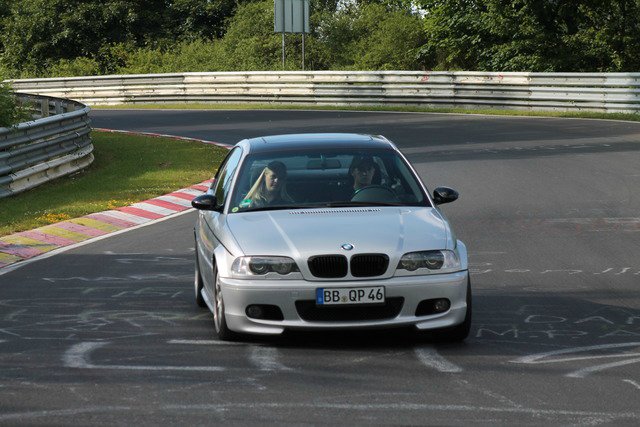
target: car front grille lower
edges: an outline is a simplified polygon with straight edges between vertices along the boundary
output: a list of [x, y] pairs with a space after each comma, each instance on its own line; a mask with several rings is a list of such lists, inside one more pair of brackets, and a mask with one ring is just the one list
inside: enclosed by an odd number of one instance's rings
[[344, 255], [337, 254], [335, 255], [319, 255], [308, 258], [308, 265], [312, 275], [319, 278], [341, 278], [347, 275], [349, 268], [353, 277], [374, 277], [383, 275], [387, 270], [389, 263], [389, 257], [385, 254], [357, 254], [353, 256], [349, 263]]
[[317, 306], [315, 300], [299, 300], [295, 302], [296, 308], [299, 315], [304, 321], [329, 322], [364, 321], [392, 319], [398, 316], [402, 308], [404, 301], [404, 297], [389, 297], [384, 304], [376, 305], [327, 306]]

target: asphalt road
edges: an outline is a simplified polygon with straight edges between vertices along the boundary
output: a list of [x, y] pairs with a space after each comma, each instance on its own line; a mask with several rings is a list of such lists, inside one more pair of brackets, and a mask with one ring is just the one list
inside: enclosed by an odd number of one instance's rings
[[461, 192], [460, 200], [443, 208], [469, 250], [474, 290], [474, 318], [471, 336], [464, 344], [442, 344], [418, 339], [404, 331], [295, 334], [228, 345], [216, 340], [211, 315], [195, 305], [192, 294], [194, 213], [114, 236], [34, 263], [0, 277], [0, 424], [71, 424], [90, 425], [250, 423], [343, 424], [549, 424], [634, 425], [640, 424], [640, 124], [584, 120], [351, 112], [253, 111], [94, 111], [94, 126], [165, 133], [232, 143], [246, 137], [283, 133], [341, 131], [383, 134], [393, 140], [414, 164], [429, 187], [448, 184]]

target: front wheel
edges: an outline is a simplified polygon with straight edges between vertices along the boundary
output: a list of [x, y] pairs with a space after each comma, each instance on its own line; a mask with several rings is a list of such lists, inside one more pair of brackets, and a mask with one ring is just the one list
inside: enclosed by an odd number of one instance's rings
[[224, 302], [221, 290], [218, 273], [216, 267], [214, 267], [213, 277], [215, 281], [214, 286], [213, 304], [214, 326], [216, 332], [220, 340], [225, 341], [232, 341], [238, 339], [238, 334], [232, 331], [228, 328], [225, 316]]
[[203, 281], [200, 272], [198, 259], [197, 248], [196, 246], [195, 261], [194, 287], [196, 304], [200, 307], [207, 307], [206, 303], [202, 295]]

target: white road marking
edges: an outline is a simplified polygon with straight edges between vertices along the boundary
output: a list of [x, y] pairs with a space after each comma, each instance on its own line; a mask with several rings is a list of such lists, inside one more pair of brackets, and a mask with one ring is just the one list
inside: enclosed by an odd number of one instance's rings
[[250, 357], [251, 362], [261, 371], [288, 371], [292, 369], [285, 366], [278, 361], [279, 352], [278, 352], [277, 348], [267, 347], [256, 347], [252, 347]]
[[415, 353], [420, 362], [427, 367], [435, 369], [440, 372], [451, 373], [458, 373], [463, 371], [463, 369], [449, 361], [439, 354], [435, 348], [431, 347], [421, 347], [414, 350]]
[[7, 321], [14, 321], [16, 317], [28, 311], [27, 309], [20, 309], [22, 310], [17, 310], [12, 312], [5, 317], [4, 320]]
[[571, 357], [554, 359], [541, 362], [533, 362], [536, 363], [557, 363], [574, 361], [589, 360], [601, 359], [606, 358], [615, 358], [636, 356], [640, 356], [640, 353], [616, 353], [618, 354], [604, 355], [585, 356], [577, 357]]
[[164, 407], [165, 410], [197, 410], [208, 411], [218, 408], [251, 409], [326, 409], [372, 411], [379, 410], [404, 411], [430, 411], [463, 412], [509, 413], [530, 415], [536, 417], [543, 415], [550, 416], [574, 416], [611, 420], [623, 418], [640, 419], [640, 413], [634, 412], [599, 412], [553, 409], [544, 409], [520, 407], [492, 407], [465, 405], [448, 405], [413, 403], [365, 404], [348, 404], [315, 402], [311, 403], [302, 403], [285, 402], [281, 403], [230, 403], [187, 405], [169, 405]]
[[190, 340], [175, 339], [167, 341], [170, 344], [176, 344], [199, 345], [208, 345], [231, 346], [238, 346], [255, 345], [251, 344], [239, 342], [233, 342], [213, 340]]
[[[564, 361], [602, 358], [604, 356], [600, 355], [588, 356], [580, 359], [570, 358], [563, 358], [547, 360], [542, 360], [549, 356], [553, 356], [565, 354], [570, 354], [598, 350], [628, 347], [635, 347], [640, 346], [640, 342], [631, 342], [629, 343], [607, 344], [581, 347], [577, 347], [541, 353], [525, 356], [511, 361], [511, 363], [517, 363], [530, 364], [545, 363], [564, 362]], [[626, 354], [632, 356], [636, 354]]]
[[78, 409], [45, 410], [37, 411], [16, 413], [0, 414], [0, 421], [19, 420], [33, 418], [68, 416], [72, 416], [90, 413], [99, 413], [103, 412], [110, 413], [118, 413], [118, 412], [131, 410], [133, 408], [126, 406], [107, 406], [101, 407], [97, 406], [95, 407], [90, 407]]
[[632, 380], [626, 379], [622, 381], [633, 385], [634, 386], [639, 390], [640, 390], [640, 384]]
[[[168, 405], [157, 408], [157, 410], [168, 411], [201, 411], [205, 412], [234, 409], [275, 409], [298, 410], [315, 410], [319, 409], [336, 410], [371, 411], [377, 410], [398, 411], [427, 411], [460, 412], [503, 413], [530, 415], [537, 419], [541, 416], [570, 417], [582, 417], [607, 421], [625, 418], [632, 419], [640, 419], [640, 413], [632, 412], [598, 412], [529, 408], [520, 407], [512, 408], [460, 405], [417, 404], [410, 403], [368, 404], [343, 404], [318, 402], [314, 403], [295, 403], [291, 402], [275, 403], [228, 403], [181, 405]], [[97, 413], [117, 413], [133, 411], [139, 411], [140, 407], [118, 406], [96, 406], [77, 409], [48, 410], [0, 414], [0, 421], [4, 421], [52, 417], [70, 417], [82, 414]]]
[[83, 369], [129, 370], [156, 371], [201, 371], [205, 372], [220, 371], [224, 371], [226, 368], [215, 366], [163, 366], [117, 365], [97, 365], [90, 363], [88, 357], [91, 352], [99, 348], [106, 346], [110, 342], [82, 342], [71, 347], [63, 356], [63, 362], [65, 367]]
[[636, 358], [634, 359], [624, 360], [622, 361], [599, 365], [581, 369], [566, 375], [567, 377], [578, 378], [583, 378], [594, 372], [598, 372], [604, 370], [617, 367], [640, 362], [640, 358]]
[[[600, 350], [629, 347], [635, 347], [640, 346], [640, 342], [633, 342], [631, 343], [625, 343], [598, 345], [582, 347], [578, 347], [553, 351], [526, 356], [510, 361], [514, 363], [534, 364], [568, 362], [570, 361], [587, 360], [617, 357], [628, 357], [640, 355], [639, 353], [623, 353], [604, 355], [599, 355], [545, 359], [545, 357], [584, 352], [595, 350]], [[566, 375], [566, 377], [577, 378], [583, 378], [592, 373], [612, 368], [640, 362], [640, 358], [630, 359], [593, 366], [577, 370]]]

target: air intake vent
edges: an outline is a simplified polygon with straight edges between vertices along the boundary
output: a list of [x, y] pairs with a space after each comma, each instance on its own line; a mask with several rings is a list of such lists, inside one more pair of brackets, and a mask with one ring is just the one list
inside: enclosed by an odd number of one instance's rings
[[348, 265], [347, 258], [343, 255], [321, 255], [308, 258], [308, 265], [313, 276], [320, 278], [340, 278], [346, 276], [348, 269]]
[[380, 209], [374, 208], [349, 208], [345, 209], [309, 210], [295, 210], [288, 213], [294, 215], [310, 215], [323, 214], [346, 213], [361, 213], [380, 212]]
[[392, 297], [387, 299], [384, 304], [376, 305], [360, 305], [346, 307], [340, 306], [317, 306], [314, 300], [299, 300], [295, 302], [296, 309], [301, 318], [306, 321], [325, 322], [367, 321], [375, 320], [392, 319], [398, 316], [403, 306], [404, 301], [404, 297]]
[[383, 275], [386, 271], [389, 264], [389, 257], [384, 254], [359, 254], [353, 256], [350, 261], [351, 273], [354, 277], [373, 277]]

